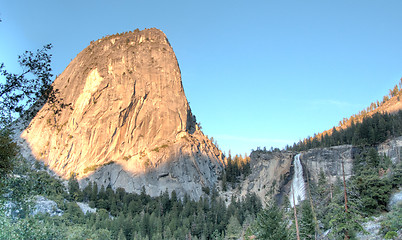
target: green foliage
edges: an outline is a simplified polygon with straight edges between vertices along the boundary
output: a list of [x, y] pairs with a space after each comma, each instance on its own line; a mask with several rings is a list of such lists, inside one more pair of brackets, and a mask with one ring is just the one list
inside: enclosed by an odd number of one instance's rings
[[[386, 209], [392, 187], [397, 187], [398, 184], [394, 185], [400, 178], [398, 168], [392, 166], [389, 158], [385, 156], [380, 156], [375, 148], [362, 148], [360, 154], [355, 156], [353, 170], [355, 174], [350, 180], [349, 183], [355, 192], [355, 198], [359, 200], [359, 209], [364, 213], [368, 215], [381, 212]], [[390, 174], [386, 174], [385, 168], [390, 172]], [[397, 178], [396, 182], [393, 181]]]
[[361, 202], [361, 206], [360, 209], [364, 212], [370, 215], [374, 213], [379, 212], [386, 209], [389, 198], [391, 191], [392, 186], [390, 182], [387, 178], [380, 178], [377, 173], [373, 173], [369, 171], [365, 171], [361, 175], [353, 177], [351, 184], [353, 184], [358, 192], [358, 196]]
[[96, 165], [92, 165], [88, 167], [86, 167], [83, 171], [83, 173], [86, 174], [86, 173], [94, 171], [98, 169], [101, 165], [100, 165], [94, 164]]
[[319, 134], [312, 137], [308, 137], [302, 141], [287, 148], [287, 150], [302, 151], [314, 148], [335, 146], [345, 144], [352, 144], [356, 146], [373, 146], [383, 142], [388, 138], [402, 136], [402, 111], [398, 112], [393, 114], [383, 113], [376, 113], [371, 116], [366, 116], [360, 121], [355, 123], [352, 119], [350, 124], [346, 127], [338, 129], [334, 127], [330, 132], [332, 134], [326, 133]]
[[51, 63], [51, 55], [47, 52], [53, 47], [50, 43], [34, 53], [27, 51], [22, 55], [17, 58], [22, 69], [22, 74], [17, 74], [11, 73], [4, 69], [4, 64], [0, 64], [0, 73], [4, 80], [0, 85], [0, 112], [0, 127], [6, 126], [21, 115], [35, 103], [41, 99], [47, 101], [51, 96], [55, 100], [55, 92], [51, 86], [52, 78], [50, 63]]
[[64, 229], [68, 231], [64, 234], [66, 234], [66, 239], [72, 239], [76, 240], [87, 239], [86, 237], [93, 235], [91, 230], [82, 225], [72, 225], [74, 226], [64, 227]]
[[32, 170], [30, 164], [24, 158], [14, 158], [14, 165], [13, 174], [3, 181], [4, 185], [3, 192], [7, 193], [0, 196], [0, 200], [11, 201], [16, 204], [16, 208], [20, 210], [18, 214], [19, 217], [25, 217], [30, 207], [29, 203], [31, 198], [36, 195], [42, 195], [54, 200], [59, 204], [60, 208], [64, 209], [63, 205], [64, 201], [60, 199], [66, 198], [66, 193], [61, 181], [52, 177], [45, 171]]
[[229, 220], [229, 222], [226, 229], [226, 238], [229, 239], [237, 239], [239, 238], [242, 231], [242, 228], [236, 216], [232, 215]]
[[64, 222], [68, 225], [79, 224], [83, 224], [84, 222], [84, 215], [80, 208], [77, 204], [76, 202], [71, 202], [67, 204], [67, 209], [63, 216], [63, 217], [66, 221]]
[[[390, 194], [393, 187], [397, 187], [402, 183], [394, 184], [394, 178], [400, 179], [400, 163], [396, 166], [392, 165], [388, 157], [382, 156], [378, 154], [375, 148], [361, 148], [359, 154], [356, 154], [353, 169], [355, 175], [350, 178], [346, 183], [348, 202], [348, 212], [345, 212], [343, 190], [343, 185], [341, 181], [331, 185], [327, 183], [324, 173], [319, 174], [318, 183], [310, 182], [310, 187], [312, 194], [314, 205], [318, 218], [324, 225], [325, 229], [331, 229], [331, 239], [343, 239], [346, 234], [352, 238], [356, 232], [363, 230], [359, 223], [362, 221], [362, 217], [384, 212], [388, 203]], [[392, 231], [397, 231], [402, 227], [399, 222], [401, 212], [392, 211], [382, 223], [382, 234]], [[382, 170], [387, 168], [387, 172]], [[303, 227], [301, 227], [301, 232], [303, 231]]]
[[69, 200], [76, 201], [82, 201], [83, 199], [83, 194], [79, 187], [79, 184], [77, 178], [76, 180], [76, 176], [73, 172], [73, 175], [72, 173], [68, 182], [68, 188], [69, 196]]
[[[346, 185], [348, 200], [348, 212], [345, 212], [344, 203], [343, 184], [340, 180], [333, 184], [329, 184], [326, 179], [324, 172], [320, 172], [317, 186], [314, 181], [310, 181], [310, 187], [313, 199], [313, 204], [315, 208], [318, 220], [324, 225], [324, 229], [331, 229], [332, 235], [331, 237], [335, 239], [343, 239], [346, 232], [351, 238], [358, 231], [362, 231], [360, 224], [362, 217], [370, 216], [374, 214], [382, 213], [386, 208], [392, 188], [396, 188], [401, 185], [400, 176], [400, 164], [394, 167], [388, 157], [379, 155], [374, 147], [365, 147], [357, 149], [353, 165], [353, 169], [354, 175], [346, 181]], [[383, 235], [392, 229], [385, 227], [390, 225], [391, 222], [383, 223], [384, 227]], [[393, 218], [392, 222], [398, 222], [397, 218]]]
[[[186, 196], [181, 200], [174, 191], [169, 195], [168, 190], [158, 197], [151, 197], [145, 193], [145, 189], [139, 194], [127, 193], [122, 189], [112, 190], [110, 186], [106, 188], [102, 185], [99, 191], [96, 183], [89, 183], [82, 193], [83, 200], [95, 203], [98, 209], [96, 213], [84, 215], [75, 201], [75, 197], [78, 190], [78, 183], [73, 175], [68, 184], [69, 194], [35, 187], [28, 183], [33, 179], [22, 178], [15, 179], [29, 179], [21, 187], [27, 192], [19, 198], [22, 203], [33, 194], [39, 191], [53, 195], [51, 198], [65, 204], [63, 217], [52, 217], [45, 215], [40, 218], [25, 214], [20, 216], [15, 220], [4, 218], [3, 225], [18, 222], [23, 223], [33, 221], [38, 226], [48, 226], [46, 232], [55, 239], [182, 239], [189, 236], [193, 239], [210, 239], [214, 236], [225, 237], [224, 233], [227, 228], [232, 235], [237, 230], [241, 230], [241, 226], [247, 217], [240, 213], [247, 213], [248, 221], [252, 221], [261, 208], [261, 204], [255, 195], [249, 195], [241, 202], [234, 199], [228, 208], [213, 190], [210, 199], [201, 199], [197, 202]], [[34, 226], [25, 231], [30, 234], [28, 239], [43, 239], [35, 236], [42, 236]], [[19, 235], [21, 231], [17, 226], [5, 234], [18, 237], [15, 239], [25, 239]], [[43, 173], [39, 171], [38, 175], [32, 174], [35, 178], [44, 179]], [[52, 230], [60, 232], [60, 238], [52, 234]], [[64, 202], [63, 194], [70, 202]]]
[[396, 239], [398, 235], [397, 232], [393, 231], [389, 231], [389, 233], [388, 231], [384, 237], [386, 239]]
[[18, 150], [16, 145], [17, 144], [12, 141], [10, 136], [10, 132], [5, 129], [1, 130], [0, 131], [0, 195], [2, 192], [3, 187], [4, 189], [4, 178], [6, 178], [8, 174], [12, 171], [13, 168], [12, 159], [16, 157]]
[[[324, 228], [320, 231], [331, 229], [330, 234], [330, 239], [344, 239], [346, 233], [352, 240], [356, 232], [363, 230], [360, 224], [361, 220], [361, 211], [362, 203], [360, 199], [360, 194], [356, 186], [350, 180], [346, 182], [346, 186], [348, 199], [348, 212], [345, 211], [344, 189], [343, 182], [339, 179], [333, 184], [328, 183], [324, 173], [322, 172], [319, 176], [318, 184], [316, 185], [314, 181], [310, 181], [310, 186], [313, 204], [318, 221], [322, 223]], [[300, 228], [300, 232], [304, 234], [304, 231], [307, 230], [307, 235], [310, 236], [314, 233], [314, 227], [309, 224], [305, 225], [304, 222], [311, 223], [311, 218], [307, 205], [302, 204], [302, 214]], [[303, 216], [303, 212], [308, 214]], [[303, 220], [305, 216], [307, 219]]]
[[152, 151], [158, 152], [162, 149], [166, 148], [170, 145], [164, 144], [161, 146], [159, 146], [151, 150]]
[[330, 235], [332, 239], [340, 239], [338, 240], [344, 239], [346, 234], [353, 239], [357, 231], [363, 231], [363, 229], [359, 223], [359, 214], [351, 208], [346, 213], [344, 206], [333, 202], [329, 206], [329, 212], [331, 220], [329, 221], [329, 225], [331, 229]]
[[246, 155], [244, 157], [237, 155], [232, 159], [232, 157], [230, 153], [229, 154], [224, 171], [222, 171], [220, 178], [222, 181], [222, 188], [223, 188], [225, 192], [227, 187], [227, 183], [233, 184], [238, 183], [241, 178], [245, 178], [247, 176], [251, 173], [250, 163], [250, 159], [251, 158]]
[[65, 193], [65, 188], [61, 181], [61, 180], [55, 178], [49, 175], [48, 172], [44, 171], [32, 171], [30, 175], [30, 177], [32, 184], [33, 190], [36, 194], [40, 195], [51, 196], [59, 196], [59, 195], [63, 196], [67, 193]]
[[366, 160], [367, 166], [371, 168], [372, 169], [377, 169], [377, 168], [379, 164], [379, 157], [378, 153], [375, 148], [370, 148], [368, 154], [368, 156]]
[[210, 193], [210, 188], [208, 187], [202, 187], [202, 191], [206, 194], [209, 195]]
[[[389, 236], [390, 237], [394, 235], [392, 232], [396, 232], [402, 229], [402, 220], [401, 222], [402, 216], [402, 204], [399, 204], [399, 206], [395, 206], [393, 210], [385, 216], [385, 218], [381, 223], [381, 227], [380, 231], [381, 233]], [[389, 238], [387, 239], [391, 239], [393, 238]]]
[[402, 160], [401, 162], [391, 169], [391, 173], [390, 180], [391, 183], [393, 188], [398, 188], [402, 186]]
[[4, 212], [0, 211], [0, 239], [9, 240], [21, 239], [44, 240], [52, 240], [65, 239], [65, 233], [51, 223], [46, 221], [44, 222], [39, 219], [34, 217], [14, 220], [5, 216]]
[[220, 178], [221, 178], [221, 185], [223, 186], [221, 186], [223, 191], [227, 191], [227, 176], [226, 172], [223, 171]]
[[266, 208], [261, 211], [258, 215], [256, 220], [250, 229], [251, 233], [257, 237], [257, 239], [262, 239], [273, 240], [282, 239], [284, 240], [289, 239], [289, 234], [288, 230], [286, 226], [286, 222], [284, 218], [284, 214], [282, 210], [273, 202], [268, 202]]
[[310, 203], [308, 200], [304, 200], [301, 204], [301, 217], [299, 221], [300, 235], [302, 239], [306, 239], [307, 240], [311, 239], [315, 239], [315, 229], [313, 213], [311, 207]]
[[126, 240], [126, 237], [123, 231], [123, 229], [120, 229], [118, 236], [118, 238], [116, 239], [121, 240]]
[[87, 186], [82, 190], [83, 200], [83, 201], [88, 202], [93, 199], [90, 199], [93, 189], [92, 184], [92, 182], [89, 182]]

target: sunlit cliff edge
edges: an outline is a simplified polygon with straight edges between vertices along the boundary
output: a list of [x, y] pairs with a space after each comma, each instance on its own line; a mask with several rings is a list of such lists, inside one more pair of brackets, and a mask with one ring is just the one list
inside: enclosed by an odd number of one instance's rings
[[56, 78], [52, 86], [60, 91], [58, 97], [71, 106], [62, 109], [57, 115], [46, 104], [30, 122], [28, 127], [21, 132], [19, 142], [25, 149], [26, 155], [31, 154], [36, 159], [43, 162], [58, 175], [66, 179], [73, 173], [77, 175], [81, 185], [85, 186], [88, 181], [95, 181], [98, 185], [111, 186], [115, 189], [121, 186], [130, 192], [140, 192], [143, 186], [150, 195], [158, 195], [162, 192], [176, 190], [180, 196], [186, 193], [195, 199], [201, 196], [203, 187], [212, 188], [217, 182], [217, 178], [223, 166], [224, 158], [222, 153], [200, 130], [184, 93], [179, 66], [171, 45], [162, 31], [155, 29], [147, 29], [105, 37], [92, 43], [74, 58], [61, 75]]

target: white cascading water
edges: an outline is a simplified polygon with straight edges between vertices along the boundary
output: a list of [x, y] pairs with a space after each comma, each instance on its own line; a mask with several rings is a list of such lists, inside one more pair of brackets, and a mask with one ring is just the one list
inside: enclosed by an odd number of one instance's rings
[[305, 190], [305, 183], [303, 177], [303, 171], [300, 159], [300, 154], [297, 154], [294, 158], [294, 164], [293, 162], [294, 168], [294, 173], [291, 188], [290, 194], [289, 198], [291, 206], [293, 207], [293, 195], [295, 199], [294, 198], [295, 205], [299, 205], [299, 201], [303, 201], [305, 198], [306, 193]]

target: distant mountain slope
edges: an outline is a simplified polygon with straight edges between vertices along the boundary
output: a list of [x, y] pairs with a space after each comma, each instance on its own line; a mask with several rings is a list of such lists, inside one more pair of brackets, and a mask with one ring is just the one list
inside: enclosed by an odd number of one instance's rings
[[347, 119], [342, 120], [339, 125], [342, 129], [350, 125], [352, 121], [357, 122], [361, 122], [365, 117], [373, 115], [377, 113], [388, 113], [392, 114], [402, 110], [402, 80], [401, 78], [399, 85], [395, 85], [394, 88], [389, 90], [389, 94], [384, 96], [382, 101], [377, 101], [370, 104], [370, 106], [356, 114]]
[[[318, 147], [320, 142], [327, 142], [330, 137], [334, 134], [337, 135], [341, 132], [349, 131], [352, 136], [341, 136], [344, 138], [352, 138], [355, 133], [355, 126], [365, 122], [366, 125], [376, 125], [372, 128], [376, 128], [389, 118], [385, 115], [389, 114], [394, 115], [399, 113], [402, 109], [402, 78], [398, 88], [396, 84], [394, 88], [389, 90], [389, 94], [383, 97], [384, 100], [371, 103], [370, 106], [356, 114], [355, 114], [348, 118], [345, 118], [339, 122], [339, 125], [332, 128], [321, 133], [314, 134], [313, 138], [310, 136], [288, 148], [294, 150], [305, 150], [308, 145], [307, 149], [311, 148]], [[335, 142], [330, 144], [324, 143], [324, 147], [346, 144], [352, 144], [352, 141], [343, 140], [338, 143]], [[384, 138], [380, 141], [374, 141], [378, 143], [385, 140]], [[385, 135], [396, 135], [394, 133]], [[396, 119], [391, 121], [398, 121], [396, 116]], [[395, 125], [395, 123], [390, 123], [388, 124]], [[375, 118], [370, 120], [373, 116]], [[369, 121], [375, 121], [372, 123]], [[377, 131], [379, 129], [373, 129]], [[301, 148], [300, 146], [305, 146]]]

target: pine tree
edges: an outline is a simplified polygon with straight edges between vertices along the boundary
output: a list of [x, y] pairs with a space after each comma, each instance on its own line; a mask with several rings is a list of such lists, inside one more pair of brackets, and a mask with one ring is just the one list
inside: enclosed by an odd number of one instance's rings
[[148, 213], [144, 213], [144, 214], [140, 223], [138, 224], [140, 224], [140, 228], [142, 236], [149, 236], [150, 234], [150, 215]]
[[227, 175], [225, 171], [223, 171], [222, 174], [222, 191], [227, 191]]
[[122, 227], [119, 232], [118, 237], [117, 239], [120, 240], [126, 240], [126, 237], [124, 233]]
[[378, 167], [379, 163], [379, 156], [377, 150], [374, 148], [370, 148], [369, 153], [368, 151], [368, 156], [366, 161], [369, 166], [373, 169], [376, 169]]
[[233, 215], [232, 215], [229, 220], [229, 222], [226, 229], [226, 237], [229, 239], [238, 239], [240, 236], [242, 229], [242, 228], [237, 218]]
[[284, 215], [282, 211], [275, 203], [271, 201], [267, 204], [266, 208], [259, 213], [255, 222], [251, 228], [252, 233], [259, 239], [274, 240], [280, 239], [284, 240], [289, 239], [289, 235], [288, 230], [286, 227], [286, 223], [284, 220]]
[[377, 172], [373, 172], [367, 170], [362, 172], [360, 176], [353, 177], [351, 184], [355, 187], [359, 194], [358, 199], [359, 197], [360, 204], [359, 204], [361, 211], [365, 213], [372, 214], [386, 209], [386, 208], [391, 190], [392, 184], [387, 178], [380, 178]]
[[17, 145], [11, 140], [10, 133], [4, 129], [3, 129], [1, 130], [0, 131], [0, 195], [1, 195], [4, 183], [3, 177], [4, 178], [6, 178], [8, 173], [12, 171], [13, 167], [12, 160], [17, 154]]
[[91, 193], [92, 193], [92, 182], [90, 181], [87, 186], [83, 189], [83, 201], [89, 201]]
[[328, 186], [324, 170], [321, 167], [320, 172], [318, 178], [318, 192], [319, 194], [321, 199], [323, 199], [327, 197], [328, 190]]
[[225, 239], [223, 233], [221, 234], [216, 228], [212, 235], [212, 239], [215, 240], [223, 240]]
[[92, 186], [92, 191], [90, 197], [90, 199], [88, 200], [92, 201], [96, 201], [98, 197], [98, 186], [96, 182], [94, 182]]
[[83, 195], [81, 190], [80, 190], [78, 181], [76, 178], [76, 176], [74, 172], [73, 175], [72, 173], [68, 182], [68, 186], [69, 196], [70, 200], [77, 201], [82, 201], [83, 199]]
[[315, 230], [313, 213], [310, 204], [308, 200], [306, 200], [302, 202], [301, 207], [300, 229], [300, 235], [302, 239], [314, 239], [315, 237]]
[[329, 221], [329, 226], [332, 230], [330, 234], [331, 239], [336, 239], [338, 240], [345, 239], [346, 236], [353, 239], [355, 232], [363, 230], [361, 226], [358, 222], [359, 215], [351, 209], [346, 213], [344, 206], [341, 205], [334, 202], [332, 202], [329, 207], [328, 217], [332, 220]]

